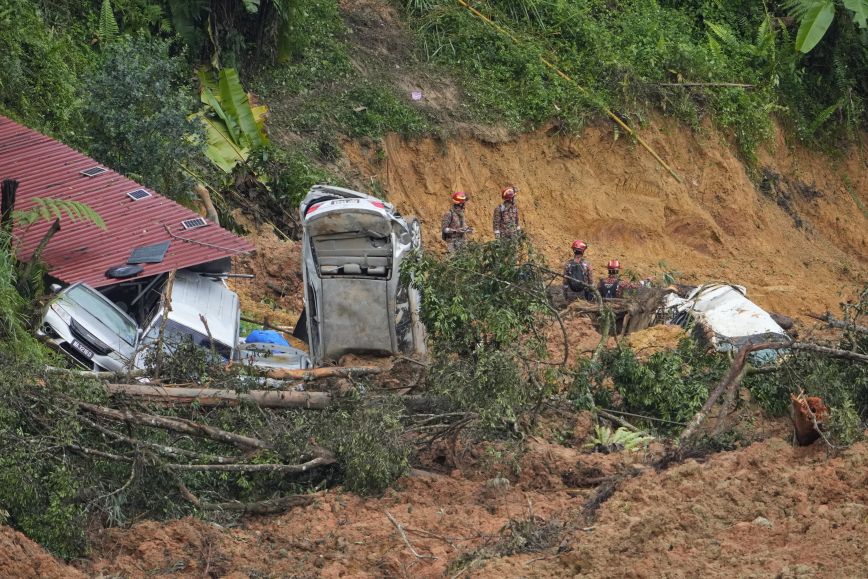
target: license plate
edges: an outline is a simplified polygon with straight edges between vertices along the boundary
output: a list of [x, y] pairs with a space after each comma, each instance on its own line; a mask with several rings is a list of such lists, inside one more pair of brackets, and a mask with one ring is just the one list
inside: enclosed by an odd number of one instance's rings
[[72, 340], [71, 344], [74, 348], [90, 360], [94, 356], [94, 352], [76, 340]]

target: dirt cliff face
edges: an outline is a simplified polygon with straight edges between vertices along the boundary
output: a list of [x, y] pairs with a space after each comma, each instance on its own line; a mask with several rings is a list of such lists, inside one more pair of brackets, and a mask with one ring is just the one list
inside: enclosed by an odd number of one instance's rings
[[386, 197], [404, 212], [421, 218], [427, 248], [440, 248], [439, 219], [449, 206], [449, 193], [459, 189], [471, 194], [467, 207], [470, 222], [476, 229], [475, 239], [492, 239], [491, 214], [500, 199], [499, 190], [511, 182], [519, 187], [518, 201], [524, 227], [555, 268], [569, 257], [569, 244], [578, 237], [589, 243], [588, 257], [599, 274], [611, 258], [620, 258], [625, 268], [645, 277], [673, 270], [685, 284], [721, 280], [748, 286], [749, 295], [765, 308], [797, 315], [822, 309], [838, 310], [838, 303], [851, 297], [865, 279], [868, 262], [868, 177], [865, 155], [855, 149], [833, 158], [788, 147], [781, 136], [761, 155], [754, 181], [723, 137], [709, 127], [697, 133], [668, 119], [656, 118], [640, 133], [683, 178], [680, 184], [643, 149], [625, 137], [616, 139], [609, 123], [586, 129], [581, 135], [567, 136], [545, 129], [504, 142], [486, 142], [475, 136], [459, 136], [444, 142], [429, 138], [409, 142], [390, 135], [378, 147], [348, 141], [344, 146], [347, 158], [342, 168], [362, 190], [371, 190], [371, 182], [379, 183]]

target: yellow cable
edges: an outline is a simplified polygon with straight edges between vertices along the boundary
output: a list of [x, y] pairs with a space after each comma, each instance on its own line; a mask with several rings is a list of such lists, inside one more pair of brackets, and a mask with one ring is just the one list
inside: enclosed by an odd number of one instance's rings
[[[624, 130], [631, 135], [654, 157], [656, 161], [668, 171], [679, 183], [682, 183], [682, 179], [651, 147], [646, 141], [607, 107], [603, 106], [603, 111]], [[503, 35], [509, 38], [516, 44], [521, 44], [518, 38], [506, 29], [500, 26], [489, 18], [471, 6], [464, 0], [456, 0], [460, 5], [464, 7], [474, 15]], [[544, 57], [540, 56], [540, 61], [555, 72], [562, 78], [573, 84], [582, 94], [589, 95], [588, 91], [576, 81]]]

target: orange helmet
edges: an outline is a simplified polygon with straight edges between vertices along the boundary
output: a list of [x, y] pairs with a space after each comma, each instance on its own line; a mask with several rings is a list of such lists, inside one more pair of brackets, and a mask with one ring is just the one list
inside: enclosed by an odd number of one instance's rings
[[459, 191], [453, 193], [451, 197], [454, 204], [463, 204], [467, 199], [467, 195], [463, 192]]
[[575, 240], [571, 246], [574, 252], [578, 252], [583, 253], [587, 249], [587, 245], [584, 241], [580, 240]]
[[611, 271], [616, 270], [620, 270], [621, 266], [620, 261], [616, 259], [611, 259], [607, 264], [607, 269]]
[[502, 190], [501, 195], [503, 200], [512, 200], [515, 196], [517, 192], [517, 187], [510, 185]]

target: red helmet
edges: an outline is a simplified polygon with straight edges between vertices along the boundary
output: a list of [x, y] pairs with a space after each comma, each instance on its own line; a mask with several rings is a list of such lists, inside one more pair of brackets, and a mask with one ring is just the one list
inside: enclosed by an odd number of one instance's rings
[[616, 259], [613, 259], [607, 262], [607, 269], [610, 270], [620, 270], [621, 266], [620, 261]]
[[584, 241], [580, 240], [575, 240], [571, 246], [573, 251], [583, 253], [587, 249], [587, 245]]
[[503, 200], [512, 200], [515, 196], [517, 191], [517, 187], [510, 185], [502, 190], [501, 195]]
[[463, 204], [467, 199], [467, 195], [463, 192], [459, 191], [453, 193], [451, 197], [454, 204]]

